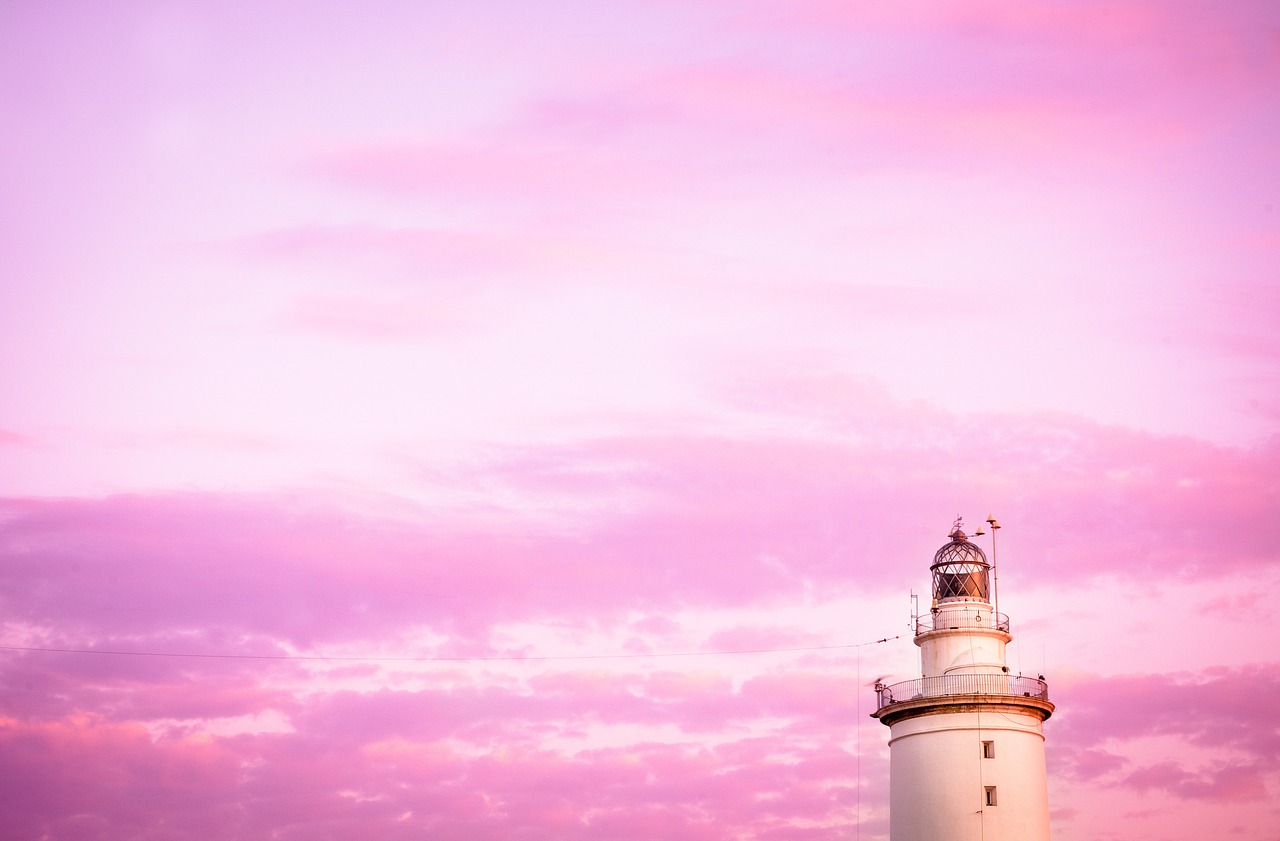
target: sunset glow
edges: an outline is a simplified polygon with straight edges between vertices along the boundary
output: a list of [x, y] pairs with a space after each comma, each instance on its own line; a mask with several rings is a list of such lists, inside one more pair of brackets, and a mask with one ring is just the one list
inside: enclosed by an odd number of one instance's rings
[[1046, 678], [1057, 710], [1045, 726], [1054, 841], [1275, 841], [1280, 831], [1280, 650], [1273, 594], [1280, 581], [1280, 6], [1264, 2], [558, 2], [148, 2], [64, 4], [16, 0], [0, 10], [0, 567], [0, 839], [527, 839], [531, 841], [887, 841], [888, 731], [872, 718], [875, 681], [919, 676], [908, 613], [955, 518], [999, 517], [999, 605], [1014, 624], [1009, 665]]

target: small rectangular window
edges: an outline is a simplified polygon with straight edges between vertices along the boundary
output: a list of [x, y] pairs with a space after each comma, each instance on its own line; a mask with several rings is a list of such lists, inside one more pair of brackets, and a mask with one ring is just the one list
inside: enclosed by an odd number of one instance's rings
[[995, 786], [987, 786], [985, 789], [985, 806], [997, 806], [996, 788]]
[[991, 759], [995, 758], [995, 750], [993, 741], [982, 741], [982, 757], [986, 759]]

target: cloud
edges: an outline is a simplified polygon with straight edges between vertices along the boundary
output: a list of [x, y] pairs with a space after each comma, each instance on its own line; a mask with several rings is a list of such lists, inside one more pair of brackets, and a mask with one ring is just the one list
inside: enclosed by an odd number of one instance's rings
[[1217, 763], [1210, 772], [1190, 773], [1174, 762], [1165, 762], [1136, 769], [1121, 779], [1122, 784], [1138, 790], [1160, 789], [1180, 799], [1206, 800], [1217, 802], [1263, 800], [1267, 794], [1263, 768], [1255, 764], [1245, 765]]
[[287, 684], [298, 679], [301, 673], [296, 664], [246, 661], [53, 653], [30, 656], [5, 652], [3, 712], [27, 719], [57, 718], [88, 710], [110, 722], [173, 720], [203, 721], [254, 716], [273, 711], [289, 711], [295, 706]]
[[[1112, 168], [1118, 159], [1152, 176], [1158, 162], [1181, 159], [1211, 125], [1205, 112], [1232, 112], [1265, 98], [1277, 64], [1248, 5], [1231, 4], [1224, 14], [1204, 16], [1163, 12], [1139, 3], [1013, 12], [990, 3], [928, 4], [929, 12], [853, 10], [837, 4], [812, 3], [777, 7], [736, 5], [688, 25], [715, 27], [719, 49], [690, 62], [608, 64], [607, 72], [580, 75], [573, 86], [550, 80], [515, 108], [462, 136], [403, 141], [343, 150], [318, 163], [318, 170], [340, 183], [391, 195], [509, 202], [584, 219], [658, 197], [685, 199], [694, 188], [716, 197], [752, 195], [762, 182], [846, 176], [882, 169], [953, 172], [960, 167], [1072, 184], [1068, 175], [1080, 162]], [[790, 40], [762, 37], [781, 31], [793, 33]], [[1137, 122], [1145, 142], [1130, 142]], [[1238, 94], [1224, 99], [1218, 92], [1226, 86]]]
[[436, 291], [457, 289], [456, 281], [469, 276], [485, 276], [508, 272], [522, 265], [526, 247], [523, 243], [493, 233], [462, 229], [436, 228], [386, 228], [365, 224], [340, 226], [312, 226], [273, 230], [225, 245], [246, 256], [339, 267], [338, 276], [354, 273], [367, 283], [380, 281], [426, 287]]
[[[502, 489], [512, 508], [401, 509], [395, 518], [352, 511], [314, 497], [179, 494], [76, 500], [8, 500], [3, 525], [5, 616], [33, 644], [258, 654], [331, 648], [466, 655], [539, 653], [539, 643], [500, 631], [518, 619], [574, 633], [679, 634], [678, 612], [719, 607], [748, 612], [790, 600], [886, 592], [901, 575], [887, 557], [927, 559], [941, 538], [917, 537], [901, 513], [919, 505], [951, 515], [948, 497], [1020, 488], [1014, 523], [1080, 522], [1088, 529], [1022, 528], [1018, 540], [1037, 576], [1070, 588], [1104, 575], [1146, 580], [1155, 563], [1167, 574], [1199, 575], [1205, 542], [1168, 540], [1186, 510], [1180, 492], [1200, 494], [1222, 563], [1244, 571], [1267, 560], [1249, 553], [1263, 542], [1269, 454], [1121, 431], [1060, 417], [1029, 427], [1004, 419], [961, 419], [942, 412], [901, 414], [892, 399], [840, 402], [838, 381], [779, 390], [779, 400], [816, 402], [806, 434], [731, 438], [673, 434], [637, 434], [502, 451], [457, 477]], [[290, 834], [451, 832], [465, 838], [519, 826], [533, 838], [596, 838], [634, 819], [679, 837], [699, 838], [731, 825], [754, 837], [832, 837], [847, 820], [859, 760], [845, 749], [859, 705], [846, 663], [758, 669], [750, 674], [625, 661], [582, 668], [525, 665], [520, 676], [481, 667], [285, 663], [6, 653], [2, 703], [18, 739], [33, 738], [57, 756], [28, 776], [22, 795], [47, 808], [9, 817], [16, 832], [64, 820], [124, 826], [164, 816], [118, 815], [103, 802], [129, 762], [128, 791], [169, 798], [214, 841], [271, 829]], [[1050, 722], [1051, 769], [1065, 778], [1195, 801], [1258, 802], [1280, 754], [1269, 665], [1185, 675], [1070, 680], [1054, 686], [1061, 713]], [[792, 624], [735, 620], [699, 640], [780, 648], [811, 641]], [[1154, 737], [1227, 754], [1197, 766], [1124, 747]], [[887, 772], [878, 739], [860, 759], [867, 803]], [[868, 559], [863, 523], [892, 522]], [[525, 497], [558, 499], [554, 517], [521, 509]], [[206, 773], [216, 794], [167, 793]], [[231, 721], [276, 715], [283, 727], [267, 733]], [[1031, 559], [1065, 549], [1082, 552], [1070, 566]], [[1125, 534], [1132, 553], [1100, 550]], [[739, 408], [757, 405], [750, 390], [738, 390]], [[960, 457], [944, 442], [960, 440], [973, 448]], [[81, 797], [49, 794], [74, 783]], [[62, 764], [101, 768], [102, 779]]]
[[[814, 0], [708, 3], [428, 4], [409, 10], [330, 3], [309, 17], [249, 4], [161, 20], [140, 5], [87, 16], [23, 8], [0, 27], [0, 53], [25, 84], [12, 98], [0, 250], [13, 278], [0, 307], [0, 389], [16, 410], [0, 434], [0, 471], [16, 495], [0, 501], [0, 836], [7, 838], [341, 839], [830, 839], [887, 834], [885, 733], [864, 714], [870, 674], [915, 667], [912, 645], [706, 658], [594, 656], [832, 645], [869, 639], [925, 569], [954, 515], [1002, 517], [1001, 558], [1052, 606], [1032, 620], [1099, 656], [1114, 676], [1056, 680], [1048, 746], [1059, 811], [1077, 835], [1200, 837], [1270, 820], [1280, 752], [1267, 601], [1232, 583], [1275, 579], [1280, 442], [1225, 447], [1155, 429], [1225, 441], [1272, 435], [1277, 416], [1274, 251], [1276, 10], [1263, 4], [921, 2], [907, 7]], [[370, 660], [266, 659], [301, 654]]]
[[[319, 701], [330, 709], [320, 717], [302, 716], [294, 733], [208, 739], [154, 739], [139, 725], [110, 723], [85, 715], [37, 723], [6, 722], [0, 729], [7, 768], [3, 788], [15, 806], [3, 819], [14, 837], [33, 837], [44, 830], [71, 837], [67, 822], [82, 821], [143, 831], [161, 824], [192, 835], [200, 825], [209, 840], [275, 833], [281, 837], [349, 831], [359, 838], [399, 837], [432, 830], [470, 839], [497, 830], [535, 839], [616, 837], [623, 826], [650, 826], [673, 838], [720, 837], [729, 826], [750, 837], [785, 837], [792, 819], [828, 825], [812, 837], [833, 838], [847, 817], [852, 758], [842, 750], [793, 741], [782, 735], [712, 747], [646, 742], [565, 752], [548, 748], [517, 728], [487, 733], [431, 717], [440, 708], [409, 693], [393, 697], [399, 706], [387, 707], [385, 694], [362, 699], [347, 695]], [[479, 721], [492, 718], [497, 709], [469, 710], [465, 702], [454, 709]], [[457, 749], [460, 739], [482, 749]]]
[[[1265, 797], [1269, 780], [1280, 768], [1279, 697], [1274, 663], [1235, 669], [1215, 667], [1196, 675], [1119, 676], [1070, 682], [1056, 693], [1065, 714], [1054, 724], [1051, 741], [1055, 763], [1061, 762], [1063, 772], [1078, 779], [1111, 781], [1139, 791], [1159, 790], [1179, 799], [1222, 801], [1259, 800]], [[1159, 737], [1181, 746], [1177, 758], [1142, 762], [1150, 752], [1141, 748], [1117, 755], [1126, 744]]]
[[1093, 739], [1124, 739], [1171, 734], [1179, 735], [1198, 745], [1229, 746], [1270, 761], [1280, 756], [1280, 730], [1276, 726], [1280, 682], [1271, 663], [1235, 669], [1216, 667], [1197, 675], [1159, 675], [1121, 676], [1075, 682], [1069, 686], [1072, 712], [1069, 725], [1064, 725], [1068, 739], [1079, 740], [1087, 734]]
[[311, 295], [299, 300], [289, 307], [280, 318], [284, 325], [312, 332], [366, 342], [384, 343], [423, 338], [458, 332], [466, 328], [470, 319], [455, 307], [442, 306], [439, 301], [425, 298], [395, 298], [375, 301], [369, 297], [327, 296], [323, 297]]
[[23, 446], [31, 443], [31, 439], [27, 436], [12, 430], [0, 429], [0, 446]]
[[239, 757], [225, 746], [205, 740], [176, 740], [158, 746], [144, 727], [131, 723], [112, 723], [93, 716], [79, 716], [50, 721], [0, 720], [0, 798], [18, 808], [6, 808], [0, 818], [0, 831], [10, 838], [104, 838], [123, 833], [142, 834], [167, 825], [173, 838], [233, 838], [237, 808], [231, 798], [238, 779]]
[[[658, 616], [681, 609], [763, 605], [820, 592], [831, 598], [901, 586], [907, 566], [875, 558], [928, 559], [958, 506], [986, 503], [1018, 526], [1020, 565], [1044, 582], [1081, 582], [1102, 575], [1179, 577], [1268, 565], [1280, 535], [1274, 516], [1280, 451], [1235, 449], [1100, 426], [1069, 417], [956, 417], [941, 411], [912, 411], [892, 401], [841, 397], [839, 381], [767, 388], [770, 395], [811, 418], [805, 431], [772, 430], [758, 392], [738, 390], [734, 398], [744, 424], [762, 424], [757, 434], [726, 436], [695, 432], [635, 433], [491, 450], [485, 462], [456, 463], [436, 480], [478, 490], [477, 503], [448, 510], [404, 509], [392, 517], [349, 509], [322, 495], [154, 494], [91, 499], [9, 500], [0, 527], [5, 616], [30, 627], [45, 645], [115, 647], [275, 654], [277, 639], [303, 648], [405, 637], [429, 628], [452, 639], [440, 656], [520, 652], [488, 640], [491, 627], [516, 621], [621, 624], [632, 611]], [[796, 632], [778, 626], [753, 635], [776, 648], [795, 645]], [[879, 529], [874, 556], [866, 534], [876, 523], [894, 526]]]

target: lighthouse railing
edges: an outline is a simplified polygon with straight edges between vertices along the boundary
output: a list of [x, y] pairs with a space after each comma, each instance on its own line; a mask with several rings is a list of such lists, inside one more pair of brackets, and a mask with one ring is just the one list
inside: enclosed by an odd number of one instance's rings
[[997, 673], [977, 673], [973, 674], [952, 674], [905, 681], [886, 686], [877, 685], [878, 709], [893, 704], [911, 700], [959, 695], [986, 695], [1027, 697], [1044, 700], [1049, 700], [1046, 681], [1035, 678]]
[[1008, 633], [1010, 629], [1009, 617], [1003, 613], [998, 613], [982, 607], [970, 607], [958, 608], [953, 606], [936, 610], [931, 616], [918, 616], [915, 621], [915, 636], [938, 630], [961, 630], [993, 628]]

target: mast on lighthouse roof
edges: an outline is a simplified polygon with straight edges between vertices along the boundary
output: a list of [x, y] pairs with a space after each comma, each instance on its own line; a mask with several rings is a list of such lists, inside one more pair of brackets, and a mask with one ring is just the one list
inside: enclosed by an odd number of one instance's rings
[[[983, 550], [969, 540], [958, 519], [931, 563], [932, 603], [929, 617], [916, 617], [915, 642], [921, 652], [921, 678], [891, 685], [877, 684], [878, 707], [873, 716], [890, 727], [890, 841], [1047, 841], [1050, 837], [1042, 723], [1054, 712], [1043, 680], [1009, 675], [1005, 647], [1012, 638], [1008, 618], [992, 609], [991, 567]], [[993, 530], [1000, 526], [990, 517]]]

